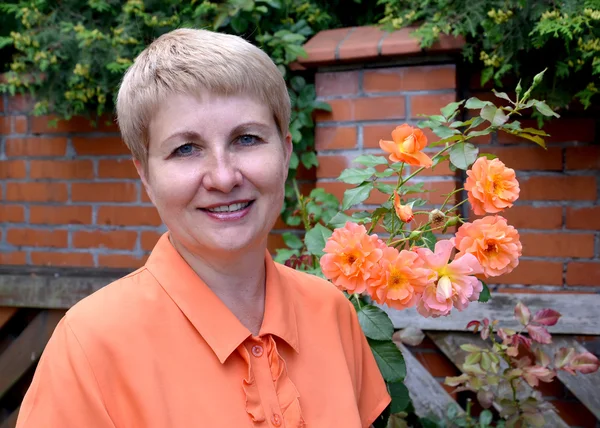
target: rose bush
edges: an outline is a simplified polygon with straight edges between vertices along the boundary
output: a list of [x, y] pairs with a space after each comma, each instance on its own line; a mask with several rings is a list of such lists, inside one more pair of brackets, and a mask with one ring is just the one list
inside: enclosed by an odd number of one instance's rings
[[[314, 189], [307, 198], [296, 189], [298, 204], [293, 214], [306, 230], [303, 240], [293, 233], [284, 233], [284, 240], [289, 248], [278, 251], [276, 259], [292, 267], [325, 277], [345, 293], [354, 305], [360, 322], [392, 397], [391, 409], [377, 421], [378, 426], [401, 426], [407, 422], [398, 415], [407, 414], [414, 425], [437, 426], [431, 421], [419, 421], [414, 414], [409, 394], [403, 383], [407, 371], [401, 352], [392, 340], [394, 327], [382, 305], [397, 310], [413, 307], [424, 317], [445, 317], [454, 310], [463, 311], [474, 301], [486, 302], [490, 297], [484, 278], [507, 274], [518, 266], [522, 250], [518, 231], [499, 213], [513, 205], [519, 195], [519, 185], [514, 171], [492, 155], [480, 153], [471, 140], [476, 137], [499, 131], [516, 135], [545, 147], [543, 130], [522, 127], [514, 118], [532, 107], [545, 116], [556, 115], [544, 102], [530, 98], [532, 90], [542, 79], [543, 71], [524, 94], [519, 84], [516, 89], [517, 99], [512, 101], [505, 93], [494, 93], [511, 104], [503, 108], [475, 98], [452, 103], [441, 109], [441, 114], [429, 117], [414, 126], [402, 124], [395, 128], [389, 140], [380, 140], [382, 156], [362, 155], [353, 160], [361, 167], [345, 169], [339, 177], [340, 181], [354, 186], [345, 191], [342, 203], [321, 189]], [[452, 169], [466, 171], [466, 183], [448, 194], [441, 205], [432, 209], [428, 200], [418, 196], [425, 193], [422, 182], [415, 182], [414, 178], [427, 168], [434, 168], [442, 162], [449, 162]], [[509, 353], [511, 341], [536, 340], [543, 343], [546, 336], [538, 324], [530, 323], [526, 326], [530, 339], [520, 334], [504, 334], [502, 349]], [[546, 371], [520, 363], [520, 374], [525, 379], [548, 379]], [[387, 201], [373, 209], [360, 209], [374, 190], [388, 195]], [[485, 216], [470, 223], [462, 219], [459, 208], [468, 200], [475, 214]], [[502, 414], [513, 423], [516, 418], [523, 422], [522, 413], [517, 412]], [[429, 143], [423, 128], [429, 128], [440, 140]], [[474, 377], [467, 380], [452, 380], [454, 384], [470, 382]], [[457, 227], [456, 234], [446, 234], [451, 227]], [[490, 400], [490, 394], [480, 394], [483, 401]], [[492, 336], [491, 326], [487, 320], [488, 336]], [[467, 192], [467, 198], [458, 198], [463, 192]], [[438, 146], [437, 154], [429, 150]]]

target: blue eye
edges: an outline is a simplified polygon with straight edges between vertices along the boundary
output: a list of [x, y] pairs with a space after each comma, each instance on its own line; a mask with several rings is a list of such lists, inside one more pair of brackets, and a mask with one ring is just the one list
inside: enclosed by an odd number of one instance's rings
[[242, 145], [247, 146], [251, 146], [259, 143], [260, 142], [260, 138], [254, 135], [243, 135], [239, 137], [239, 141]]
[[187, 143], [183, 145], [174, 150], [174, 155], [179, 156], [188, 156], [193, 153], [194, 149], [194, 147], [191, 143]]

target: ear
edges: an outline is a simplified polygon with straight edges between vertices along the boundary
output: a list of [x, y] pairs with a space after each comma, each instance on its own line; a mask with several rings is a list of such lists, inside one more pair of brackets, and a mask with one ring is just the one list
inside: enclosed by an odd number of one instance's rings
[[139, 160], [134, 158], [133, 162], [136, 169], [148, 196], [154, 205], [154, 197], [151, 186], [148, 184], [147, 165], [145, 168]]
[[290, 132], [288, 132], [284, 139], [283, 144], [284, 142], [285, 164], [285, 171], [286, 179], [287, 181], [287, 176], [288, 174], [290, 161], [293, 150], [293, 146], [292, 137]]

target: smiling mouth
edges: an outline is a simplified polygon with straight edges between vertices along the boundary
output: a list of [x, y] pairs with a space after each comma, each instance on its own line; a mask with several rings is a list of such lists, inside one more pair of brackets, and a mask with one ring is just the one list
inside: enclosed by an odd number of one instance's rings
[[203, 210], [213, 213], [232, 213], [244, 210], [246, 208], [251, 205], [255, 201], [247, 201], [249, 202], [236, 203], [228, 205], [224, 205], [210, 208], [203, 208]]

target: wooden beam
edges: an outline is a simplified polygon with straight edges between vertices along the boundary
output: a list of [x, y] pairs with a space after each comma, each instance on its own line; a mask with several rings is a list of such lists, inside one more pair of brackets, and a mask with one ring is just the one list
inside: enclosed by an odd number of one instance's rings
[[[458, 369], [464, 363], [467, 352], [464, 351], [459, 347], [464, 344], [474, 344], [482, 348], [488, 347], [488, 342], [484, 342], [479, 336], [471, 333], [456, 333], [432, 332], [427, 334], [442, 351], [454, 364]], [[558, 415], [554, 410], [544, 412], [545, 426], [556, 428], [568, 428], [568, 426]], [[494, 402], [494, 407], [499, 410], [501, 407], [498, 403]], [[525, 391], [534, 391], [527, 385], [525, 385]]]
[[[460, 408], [449, 394], [429, 372], [412, 354], [402, 343], [398, 345], [404, 357], [407, 369], [407, 375], [404, 382], [409, 391], [416, 413], [421, 417], [426, 417], [432, 415], [441, 420], [446, 420], [448, 407], [453, 404]], [[458, 414], [464, 414], [461, 408]]]
[[0, 428], [15, 428], [20, 407], [19, 407], [13, 411], [2, 423], [0, 426]]
[[47, 310], [39, 313], [25, 329], [9, 346], [0, 356], [0, 386], [0, 399], [4, 395], [39, 358], [57, 324], [64, 314], [64, 311]]
[[[583, 374], [572, 375], [562, 370], [559, 370], [557, 376], [567, 389], [583, 404], [600, 420], [600, 371], [594, 373], [582, 375]], [[573, 338], [560, 336], [553, 336], [552, 343], [542, 348], [551, 356], [562, 347], [570, 348], [574, 348], [577, 353], [587, 352], [585, 348]]]
[[79, 301], [108, 284], [116, 279], [111, 277], [68, 277], [37, 276], [21, 275], [0, 275], [0, 306], [54, 309], [68, 309]]
[[0, 307], [0, 329], [8, 322], [17, 311], [17, 308], [11, 307]]
[[537, 310], [545, 308], [552, 308], [563, 314], [557, 325], [549, 329], [552, 334], [569, 334], [600, 335], [600, 317], [597, 316], [600, 305], [600, 294], [592, 294], [559, 295], [553, 294], [494, 294], [489, 303], [473, 303], [465, 310], [461, 312], [454, 309], [449, 317], [425, 318], [419, 315], [414, 308], [400, 311], [385, 307], [381, 308], [388, 313], [396, 329], [405, 328], [409, 326], [415, 327], [425, 331], [465, 331], [467, 323], [473, 320], [480, 320], [487, 317], [491, 321], [495, 319], [500, 320], [500, 326], [514, 329], [520, 326], [513, 316], [516, 304], [520, 301], [527, 305], [533, 314]]

